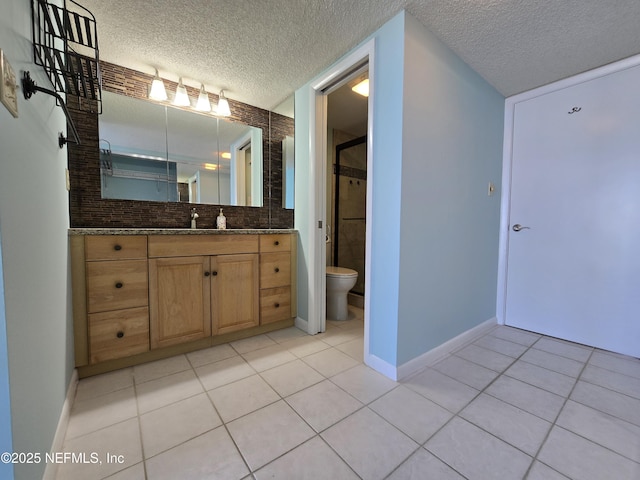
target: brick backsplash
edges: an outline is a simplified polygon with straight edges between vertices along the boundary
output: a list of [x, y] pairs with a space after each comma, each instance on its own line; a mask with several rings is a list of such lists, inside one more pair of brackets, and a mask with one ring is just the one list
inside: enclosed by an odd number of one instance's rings
[[[70, 227], [157, 228], [188, 228], [190, 224], [190, 210], [195, 204], [184, 203], [102, 199], [99, 162], [98, 122], [100, 105], [94, 102], [69, 96], [66, 103], [78, 130], [81, 145], [68, 144], [68, 158], [71, 188], [70, 195]], [[229, 99], [232, 115], [229, 120], [263, 129], [264, 182], [263, 207], [224, 206], [228, 228], [293, 228], [293, 210], [282, 209], [282, 141], [286, 135], [293, 135], [293, 119]], [[105, 62], [101, 62], [103, 90], [142, 99], [147, 99], [147, 92], [153, 76]], [[200, 228], [214, 228], [220, 206], [197, 204]], [[187, 86], [190, 97], [197, 97], [200, 90]], [[177, 83], [164, 80], [167, 89], [175, 89]], [[218, 95], [209, 94], [211, 99], [217, 103]]]

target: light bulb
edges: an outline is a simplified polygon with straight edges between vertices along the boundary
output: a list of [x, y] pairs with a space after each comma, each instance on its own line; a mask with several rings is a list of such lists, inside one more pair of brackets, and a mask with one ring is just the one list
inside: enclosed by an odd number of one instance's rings
[[221, 116], [230, 116], [231, 114], [229, 104], [227, 99], [224, 95], [224, 90], [221, 90], [219, 97], [216, 113]]
[[205, 89], [202, 83], [196, 106], [196, 110], [206, 112], [211, 112], [211, 105], [208, 94]]
[[180, 76], [178, 87], [177, 85], [175, 97], [173, 103], [174, 105], [179, 106], [190, 106], [190, 100], [186, 88], [182, 83], [182, 79]]
[[166, 101], [168, 97], [166, 91], [164, 84], [162, 80], [159, 76], [157, 69], [156, 68], [156, 73], [151, 85], [149, 96], [150, 99], [158, 101]]

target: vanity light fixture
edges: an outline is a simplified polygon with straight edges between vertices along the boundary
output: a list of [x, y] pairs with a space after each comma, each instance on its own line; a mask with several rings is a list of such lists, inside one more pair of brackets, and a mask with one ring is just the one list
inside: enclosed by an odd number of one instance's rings
[[153, 100], [160, 101], [166, 101], [168, 97], [166, 91], [164, 84], [161, 78], [159, 76], [157, 68], [155, 71], [155, 76], [152, 82], [151, 87], [149, 94], [149, 98]]
[[204, 85], [201, 83], [201, 88], [195, 109], [199, 111], [208, 112], [212, 111], [211, 105], [208, 94], [205, 89]]
[[230, 116], [231, 114], [229, 104], [227, 99], [224, 95], [224, 90], [220, 90], [219, 98], [216, 113], [220, 116]]
[[176, 92], [173, 104], [177, 106], [190, 106], [190, 100], [186, 88], [183, 84], [182, 78], [180, 76], [178, 85], [176, 89]]
[[369, 79], [367, 78], [352, 87], [352, 91], [366, 97], [370, 96], [369, 95]]

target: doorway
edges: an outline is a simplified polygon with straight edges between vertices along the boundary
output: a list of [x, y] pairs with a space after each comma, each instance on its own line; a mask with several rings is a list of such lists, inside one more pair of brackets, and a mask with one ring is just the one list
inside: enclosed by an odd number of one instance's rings
[[[324, 332], [326, 327], [326, 298], [327, 230], [327, 186], [331, 184], [327, 180], [327, 102], [330, 87], [342, 85], [340, 81], [363, 65], [368, 65], [370, 88], [368, 102], [367, 175], [373, 176], [373, 119], [375, 115], [375, 40], [369, 40], [335, 64], [305, 88], [296, 92], [296, 107], [300, 106], [301, 115], [296, 115], [296, 132], [310, 132], [307, 137], [296, 138], [295, 201], [294, 224], [297, 229], [303, 257], [298, 263], [299, 293], [298, 297], [299, 313], [295, 325], [311, 334]], [[365, 363], [368, 359], [369, 309], [370, 268], [365, 278], [364, 349]], [[371, 219], [372, 207], [371, 180], [367, 185], [367, 217]], [[371, 228], [366, 227], [366, 262], [370, 263]]]
[[327, 266], [346, 267], [359, 273], [356, 283], [349, 293], [349, 304], [364, 309], [365, 284], [367, 172], [368, 90], [361, 90], [368, 82], [368, 66], [364, 65], [354, 73], [342, 80], [341, 84], [328, 94], [327, 109], [327, 225]]

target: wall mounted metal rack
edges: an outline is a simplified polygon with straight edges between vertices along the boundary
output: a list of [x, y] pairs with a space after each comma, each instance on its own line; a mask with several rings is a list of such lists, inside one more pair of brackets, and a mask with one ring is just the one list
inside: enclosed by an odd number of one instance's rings
[[[95, 18], [91, 12], [73, 0], [65, 0], [62, 7], [43, 0], [32, 0], [31, 3], [34, 62], [43, 67], [53, 86], [53, 90], [39, 87], [30, 79], [29, 72], [24, 72], [22, 82], [25, 99], [38, 91], [54, 96], [59, 104], [63, 107], [72, 135], [76, 138], [69, 140], [61, 133], [59, 143], [61, 148], [67, 141], [79, 143], [76, 129], [60, 94], [70, 95], [91, 100], [97, 107], [100, 114], [102, 105], [101, 92], [101, 77], [99, 63], [98, 39]], [[68, 6], [74, 6], [72, 11]]]

